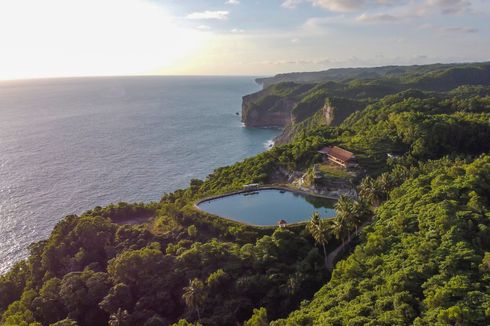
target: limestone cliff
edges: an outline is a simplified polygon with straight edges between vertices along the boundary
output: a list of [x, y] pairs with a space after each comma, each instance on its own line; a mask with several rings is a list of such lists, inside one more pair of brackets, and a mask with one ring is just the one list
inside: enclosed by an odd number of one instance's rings
[[313, 85], [298, 84], [292, 83], [283, 83], [274, 85], [255, 93], [242, 97], [242, 122], [248, 127], [278, 127], [282, 128], [291, 123], [293, 110], [296, 106], [303, 93], [307, 92]]
[[318, 110], [309, 117], [301, 121], [295, 121], [295, 119], [292, 119], [291, 123], [286, 126], [283, 130], [281, 134], [274, 139], [274, 143], [278, 145], [285, 144], [289, 143], [293, 139], [295, 135], [299, 134], [301, 130], [309, 129], [315, 126], [322, 125], [331, 125], [334, 120], [334, 108], [330, 104], [328, 100], [322, 108]]
[[331, 69], [327, 71], [317, 72], [282, 74], [273, 77], [255, 79], [258, 83], [264, 85], [262, 91], [243, 97], [242, 120], [247, 127], [277, 127], [284, 128], [283, 133], [276, 139], [277, 143], [288, 143], [296, 136], [320, 125], [336, 125], [340, 123], [355, 111], [363, 109], [368, 104], [391, 94], [402, 92], [435, 92], [448, 91], [463, 85], [477, 85], [490, 86], [490, 62], [482, 63], [454, 64], [441, 64], [418, 66], [391, 66], [372, 68]]
[[291, 123], [291, 112], [294, 107], [295, 103], [293, 100], [286, 98], [266, 98], [265, 101], [257, 103], [254, 94], [251, 95], [245, 96], [244, 95], [242, 105], [242, 122], [248, 127], [255, 127], [260, 128], [275, 127], [282, 128]]
[[279, 145], [282, 144], [286, 144], [292, 141], [294, 137], [314, 128], [322, 125], [329, 126], [334, 126], [340, 124], [348, 116], [355, 111], [363, 109], [366, 105], [366, 103], [361, 101], [355, 101], [343, 99], [332, 98], [324, 99], [324, 104], [315, 110], [311, 109], [310, 115], [302, 120], [298, 120], [293, 117], [290, 122], [283, 130], [281, 134], [274, 139], [274, 143]]
[[324, 85], [283, 83], [268, 87], [258, 92], [243, 97], [242, 108], [242, 121], [248, 127], [266, 128], [270, 127], [283, 128], [283, 133], [274, 140], [278, 144], [284, 144], [289, 142], [299, 133], [321, 125], [337, 125], [353, 112], [362, 108], [366, 105], [366, 101], [350, 100], [330, 96], [332, 85]]
[[322, 109], [322, 115], [325, 120], [325, 124], [328, 125], [332, 125], [332, 124], [334, 121], [335, 116], [334, 113], [334, 108], [330, 103], [326, 103]]

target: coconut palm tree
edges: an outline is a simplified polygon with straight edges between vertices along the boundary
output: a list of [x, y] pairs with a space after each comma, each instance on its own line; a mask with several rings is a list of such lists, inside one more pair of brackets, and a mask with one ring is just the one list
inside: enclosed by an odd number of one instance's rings
[[336, 213], [336, 218], [342, 226], [344, 232], [346, 232], [350, 242], [350, 233], [353, 228], [357, 225], [355, 216], [353, 210], [353, 206], [354, 200], [346, 196], [341, 195], [335, 205]]
[[355, 229], [356, 237], [358, 234], [358, 227], [364, 223], [366, 221], [373, 217], [373, 214], [369, 206], [369, 205], [364, 199], [360, 198], [360, 199], [353, 202], [352, 208], [353, 220]]
[[329, 223], [325, 220], [320, 218], [319, 212], [314, 212], [311, 217], [310, 221], [307, 225], [307, 229], [317, 244], [322, 246], [323, 248], [324, 257], [327, 258], [326, 245], [329, 239], [329, 234], [330, 228]]
[[205, 299], [204, 292], [204, 286], [203, 282], [196, 278], [190, 280], [188, 286], [184, 288], [184, 291], [182, 297], [186, 305], [190, 310], [195, 309], [198, 317], [198, 321], [200, 322], [200, 312], [199, 307], [203, 304]]
[[345, 244], [345, 240], [347, 233], [348, 226], [346, 223], [346, 221], [338, 217], [336, 217], [333, 221], [332, 226], [332, 230], [334, 234], [337, 239], [342, 241], [342, 248], [344, 248]]
[[384, 194], [377, 181], [367, 175], [361, 182], [359, 186], [359, 195], [366, 200], [372, 205], [376, 207], [380, 204], [385, 195]]
[[356, 237], [358, 234], [358, 229], [360, 225], [364, 222], [364, 214], [360, 201], [354, 200], [350, 208], [350, 216], [349, 223], [350, 227], [354, 229], [354, 233]]
[[369, 202], [372, 203], [374, 198], [373, 197], [374, 180], [369, 176], [363, 178], [360, 183], [358, 188], [360, 197], [363, 198]]
[[118, 308], [117, 312], [111, 314], [110, 317], [108, 324], [110, 326], [120, 326], [129, 325], [129, 315], [127, 310], [123, 310], [120, 308]]
[[389, 174], [387, 173], [383, 173], [377, 178], [376, 183], [378, 187], [380, 193], [381, 193], [383, 200], [386, 200], [388, 195], [390, 191], [393, 187], [393, 181]]

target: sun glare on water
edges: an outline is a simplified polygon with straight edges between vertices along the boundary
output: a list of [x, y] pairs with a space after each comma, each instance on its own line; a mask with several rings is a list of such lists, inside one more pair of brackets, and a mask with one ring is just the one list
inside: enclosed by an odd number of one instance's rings
[[0, 5], [0, 79], [10, 79], [67, 76], [149, 74], [155, 71], [161, 71], [171, 67], [184, 66], [189, 57], [204, 44], [206, 33], [179, 27], [161, 5], [145, 1], [135, 0], [11, 0], [1, 0]]

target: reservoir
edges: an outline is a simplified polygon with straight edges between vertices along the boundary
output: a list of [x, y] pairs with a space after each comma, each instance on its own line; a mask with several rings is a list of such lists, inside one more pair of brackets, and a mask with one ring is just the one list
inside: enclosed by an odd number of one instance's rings
[[240, 222], [253, 225], [264, 226], [276, 225], [279, 220], [284, 219], [288, 224], [307, 221], [315, 211], [325, 218], [330, 218], [335, 216], [335, 212], [334, 208], [335, 200], [278, 189], [262, 189], [252, 192], [238, 193], [217, 198], [206, 200], [196, 204], [200, 209], [209, 213]]

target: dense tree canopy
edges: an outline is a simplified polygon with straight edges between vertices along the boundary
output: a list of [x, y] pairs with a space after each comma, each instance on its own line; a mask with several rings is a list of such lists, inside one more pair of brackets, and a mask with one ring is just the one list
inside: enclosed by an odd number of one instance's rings
[[406, 181], [391, 192], [389, 200], [377, 209], [376, 220], [363, 234], [364, 239], [351, 256], [338, 264], [329, 283], [322, 288], [308, 305], [290, 315], [287, 320], [277, 321], [273, 325], [358, 325], [362, 324], [385, 325], [413, 324], [417, 325], [462, 324], [484, 325], [490, 323], [490, 271], [488, 267], [490, 214], [486, 208], [490, 203], [490, 156], [484, 156], [470, 164], [460, 161], [433, 161], [422, 168], [430, 173], [420, 171], [419, 175]]

